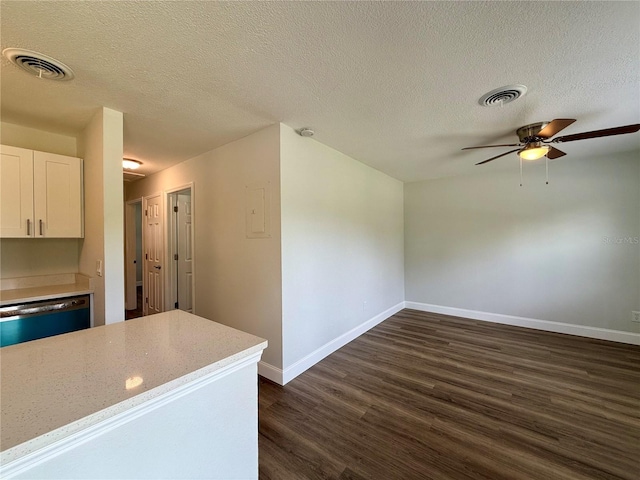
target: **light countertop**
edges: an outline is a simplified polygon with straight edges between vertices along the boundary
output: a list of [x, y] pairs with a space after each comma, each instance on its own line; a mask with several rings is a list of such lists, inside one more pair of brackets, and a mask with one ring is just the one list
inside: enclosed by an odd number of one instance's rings
[[262, 351], [267, 345], [266, 340], [179, 310], [159, 314], [1, 348], [1, 380], [0, 401], [2, 406], [0, 444], [3, 464], [13, 460], [203, 376]]
[[90, 278], [80, 274], [60, 274], [35, 277], [26, 277], [11, 279], [2, 279], [0, 282], [0, 306], [15, 304], [25, 302], [41, 301], [73, 296], [93, 293], [92, 282]]

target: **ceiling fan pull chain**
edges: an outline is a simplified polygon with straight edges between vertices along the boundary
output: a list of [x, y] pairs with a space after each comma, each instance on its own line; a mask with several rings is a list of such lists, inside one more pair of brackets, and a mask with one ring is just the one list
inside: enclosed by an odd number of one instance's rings
[[546, 185], [550, 184], [549, 183], [549, 177], [548, 168], [549, 160], [547, 156], [545, 156], [545, 160], [546, 176]]
[[523, 179], [522, 170], [522, 159], [519, 155], [520, 167], [520, 187], [524, 186], [523, 185], [523, 184], [522, 177]]

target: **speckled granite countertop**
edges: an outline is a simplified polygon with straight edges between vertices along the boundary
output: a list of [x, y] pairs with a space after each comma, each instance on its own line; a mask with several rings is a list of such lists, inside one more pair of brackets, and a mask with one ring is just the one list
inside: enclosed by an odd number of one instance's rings
[[40, 301], [93, 293], [92, 279], [84, 275], [71, 273], [73, 274], [64, 274], [2, 279], [0, 281], [0, 306], [9, 305], [25, 302]]
[[0, 399], [2, 408], [0, 422], [0, 448], [4, 464], [194, 380], [261, 351], [267, 346], [266, 340], [179, 310], [159, 314], [6, 347], [0, 349], [1, 380]]

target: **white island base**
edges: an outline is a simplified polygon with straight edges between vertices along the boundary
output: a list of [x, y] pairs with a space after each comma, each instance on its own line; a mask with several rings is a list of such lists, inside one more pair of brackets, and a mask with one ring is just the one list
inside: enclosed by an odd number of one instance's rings
[[[186, 313], [167, 313], [32, 342], [2, 349], [3, 411], [3, 427], [16, 428], [22, 423], [5, 415], [27, 415], [35, 405], [43, 408], [36, 414], [47, 416], [47, 409], [57, 421], [65, 416], [59, 412], [68, 410], [69, 422], [57, 428], [39, 427], [38, 432], [45, 432], [7, 449], [3, 448], [1, 478], [37, 479], [256, 479], [258, 474], [257, 401], [257, 363], [266, 344], [264, 340]], [[42, 358], [43, 352], [79, 346], [78, 342], [90, 342], [82, 350], [100, 361], [111, 360], [122, 372], [114, 375], [92, 365], [89, 369], [107, 389], [116, 377], [125, 400], [98, 410], [101, 395], [91, 394], [88, 402], [93, 413], [88, 415], [73, 413], [80, 401], [72, 396], [87, 393], [67, 391], [67, 406], [53, 405], [64, 389], [52, 387], [50, 401], [23, 402], [29, 392], [18, 393], [10, 388], [15, 375], [6, 371], [27, 358]], [[125, 382], [137, 373], [146, 386], [135, 395], [125, 388]], [[3, 444], [16, 442], [16, 437], [3, 429]], [[46, 387], [33, 385], [30, 394], [46, 394]], [[126, 338], [126, 348], [112, 344], [115, 338]], [[59, 368], [46, 361], [51, 374]], [[29, 420], [25, 419], [22, 426], [29, 430]], [[72, 373], [69, 383], [74, 386], [76, 379]], [[82, 338], [83, 333], [92, 333], [87, 340]], [[5, 391], [5, 380], [9, 380], [9, 391]], [[152, 331], [162, 331], [152, 339]], [[136, 339], [149, 339], [137, 345]], [[15, 398], [7, 404], [12, 392]], [[90, 384], [97, 379], [86, 379]]]

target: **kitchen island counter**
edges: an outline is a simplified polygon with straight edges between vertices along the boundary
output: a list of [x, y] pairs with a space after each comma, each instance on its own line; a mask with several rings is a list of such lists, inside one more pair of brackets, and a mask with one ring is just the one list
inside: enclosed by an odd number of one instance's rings
[[[239, 365], [251, 363], [254, 368], [267, 342], [254, 336], [179, 310], [159, 314], [7, 347], [0, 349], [2, 389], [0, 393], [2, 409], [0, 446], [2, 450], [1, 463], [4, 467], [75, 436], [134, 410], [144, 411], [145, 406], [172, 395], [205, 379], [212, 378]], [[254, 373], [254, 384], [258, 376]]]

